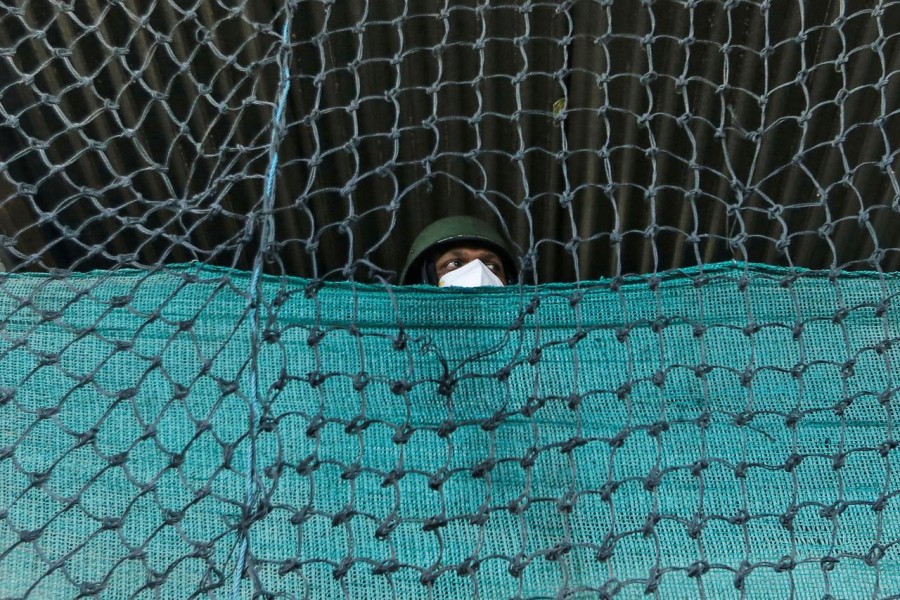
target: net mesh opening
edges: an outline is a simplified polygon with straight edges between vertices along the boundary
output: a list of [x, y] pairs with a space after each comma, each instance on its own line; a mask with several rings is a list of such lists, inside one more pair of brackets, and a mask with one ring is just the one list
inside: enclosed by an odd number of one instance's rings
[[[284, 2], [29, 0], [0, 8], [0, 344], [0, 597], [506, 597], [888, 597], [900, 593], [893, 411], [900, 194], [897, 141], [900, 137], [900, 1], [670, 0]], [[473, 290], [396, 285], [410, 245], [423, 227], [449, 214], [479, 216], [506, 238], [524, 275], [514, 286]]]

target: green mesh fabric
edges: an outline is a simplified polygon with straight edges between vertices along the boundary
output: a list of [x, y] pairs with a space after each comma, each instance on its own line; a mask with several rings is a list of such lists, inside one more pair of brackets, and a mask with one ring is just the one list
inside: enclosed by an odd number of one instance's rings
[[637, 597], [656, 592], [662, 597], [883, 597], [900, 592], [900, 512], [897, 497], [892, 368], [900, 316], [891, 302], [900, 289], [897, 276], [861, 273], [830, 277], [728, 263], [652, 277], [477, 291], [403, 288], [263, 277], [257, 306], [250, 273], [197, 265], [67, 275], [7, 274], [0, 281], [0, 479], [0, 597], [225, 597], [482, 598]]

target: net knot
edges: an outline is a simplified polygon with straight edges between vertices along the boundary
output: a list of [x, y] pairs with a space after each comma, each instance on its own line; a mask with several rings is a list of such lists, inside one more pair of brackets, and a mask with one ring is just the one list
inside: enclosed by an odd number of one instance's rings
[[622, 429], [613, 436], [608, 442], [611, 447], [616, 448], [621, 448], [630, 434], [630, 429]]
[[494, 430], [498, 428], [504, 421], [506, 416], [504, 412], [500, 411], [495, 413], [481, 423], [480, 428], [484, 431], [489, 432]]
[[796, 506], [792, 504], [778, 519], [782, 527], [789, 531], [794, 531], [794, 520], [797, 516], [800, 509]]
[[126, 559], [131, 560], [143, 560], [147, 557], [146, 551], [141, 548], [134, 548], [126, 555]]
[[[322, 280], [312, 280], [304, 289], [304, 297], [311, 300], [316, 297], [323, 284]], [[309, 251], [315, 252], [314, 248]], [[312, 244], [307, 246], [309, 250], [309, 248]]]
[[570, 542], [562, 541], [557, 543], [550, 549], [546, 552], [545, 556], [546, 560], [555, 561], [561, 557], [570, 552], [573, 546]]
[[325, 382], [326, 378], [324, 374], [318, 371], [312, 371], [307, 374], [306, 379], [310, 386], [314, 388], [318, 387]]
[[101, 593], [106, 588], [106, 584], [103, 582], [82, 582], [78, 587], [80, 595], [86, 597], [95, 596]]
[[[299, 462], [295, 468], [295, 471], [302, 476], [307, 476], [314, 472], [320, 466], [321, 462], [314, 455], [310, 455]], [[309, 434], [309, 430], [307, 430], [307, 435]]]
[[793, 453], [786, 460], [782, 468], [787, 472], [791, 472], [798, 466], [802, 463], [805, 457], [804, 455]]
[[120, 466], [124, 464], [128, 458], [128, 451], [123, 451], [125, 452], [118, 453], [108, 457], [106, 462], [111, 466]]
[[[59, 360], [59, 354], [55, 353], [41, 353], [37, 355], [40, 357], [39, 363], [40, 367], [45, 367], [52, 366], [58, 364]], [[42, 409], [44, 411], [51, 409]]]
[[45, 407], [41, 408], [36, 411], [36, 420], [45, 420], [50, 419], [60, 413], [60, 407], [56, 406], [52, 407]]
[[697, 426], [702, 429], [706, 428], [710, 425], [712, 418], [712, 414], [708, 411], [704, 410], [698, 417], [696, 421]]
[[709, 467], [709, 461], [705, 459], [699, 459], [692, 464], [691, 469], [691, 474], [695, 477], [700, 477], [701, 473]]
[[742, 508], [728, 518], [728, 522], [733, 525], [745, 525], [750, 522], [750, 515], [747, 511]]
[[349, 481], [355, 480], [359, 476], [362, 471], [361, 465], [357, 463], [354, 463], [347, 466], [342, 472], [340, 477], [344, 480]]
[[819, 510], [819, 515], [824, 518], [829, 519], [833, 519], [841, 515], [847, 507], [846, 503], [839, 501], [837, 501], [831, 505], [823, 507]]
[[180, 522], [183, 518], [183, 512], [175, 510], [169, 509], [165, 509], [163, 512], [163, 519], [164, 523], [168, 525], [173, 526]]
[[855, 375], [855, 371], [856, 359], [849, 359], [841, 365], [841, 376], [845, 379], [851, 377]]
[[695, 514], [692, 519], [688, 524], [687, 529], [688, 535], [693, 539], [698, 539], [705, 525], [705, 520], [703, 516], [699, 514]]
[[494, 376], [501, 382], [507, 380], [511, 374], [512, 368], [509, 364], [500, 368]]
[[832, 410], [837, 417], [842, 417], [846, 411], [852, 404], [853, 400], [850, 398], [846, 398], [836, 403]]
[[282, 562], [278, 569], [278, 573], [281, 577], [289, 574], [300, 569], [302, 563], [296, 558], [289, 558]]
[[483, 477], [489, 473], [496, 465], [496, 460], [488, 458], [481, 462], [474, 465], [471, 472], [472, 477], [477, 478]]
[[611, 502], [613, 494], [617, 491], [620, 485], [620, 482], [612, 481], [606, 481], [599, 489], [599, 495], [602, 500], [606, 502]]
[[839, 452], [834, 455], [832, 462], [832, 469], [836, 471], [841, 469], [845, 466], [846, 462], [847, 452]]
[[662, 473], [657, 467], [653, 467], [644, 481], [643, 484], [644, 489], [649, 492], [653, 492], [661, 483]]
[[337, 527], [348, 522], [352, 520], [356, 513], [350, 506], [345, 506], [340, 510], [332, 516], [331, 523], [332, 527]]
[[[900, 443], [894, 440], [889, 440], [879, 445], [878, 451], [881, 456], [886, 458], [891, 451], [897, 448]], [[2, 458], [2, 451], [0, 451], [0, 458]]]
[[569, 409], [574, 411], [578, 409], [582, 401], [582, 397], [577, 393], [573, 393], [568, 396], [567, 402], [567, 406]]
[[786, 415], [785, 420], [785, 426], [789, 428], [794, 428], [804, 416], [802, 412], [801, 412], [795, 408], [791, 412]]
[[[240, 388], [239, 384], [235, 381], [231, 380], [221, 380], [221, 379], [217, 381], [221, 394], [224, 396], [235, 394]], [[137, 390], [134, 390], [136, 395]]]
[[353, 559], [349, 556], [345, 556], [335, 567], [332, 572], [332, 575], [335, 580], [339, 580], [343, 578], [349, 571], [353, 565]]
[[39, 539], [43, 533], [43, 529], [38, 529], [34, 530], [23, 530], [19, 532], [18, 536], [21, 542], [26, 543], [35, 541]]
[[346, 424], [344, 428], [345, 433], [352, 435], [356, 435], [366, 430], [371, 425], [373, 421], [361, 415], [357, 415]]
[[538, 398], [533, 396], [528, 398], [528, 399], [520, 411], [522, 415], [529, 418], [535, 415], [537, 411], [543, 407], [546, 403], [546, 398]]
[[573, 436], [561, 444], [559, 449], [560, 453], [565, 454], [571, 454], [574, 450], [587, 444], [588, 440], [580, 436]]
[[371, 572], [376, 575], [384, 575], [397, 572], [400, 568], [400, 563], [394, 559], [388, 559], [375, 564]]
[[450, 475], [447, 470], [442, 468], [437, 471], [430, 476], [428, 480], [428, 485], [430, 489], [435, 490], [439, 490], [444, 483], [448, 480]]
[[663, 433], [669, 430], [669, 425], [668, 421], [659, 421], [652, 424], [647, 430], [647, 434], [652, 437], [656, 438], [660, 437]]
[[474, 525], [478, 527], [481, 527], [485, 525], [490, 517], [490, 509], [486, 506], [483, 505], [478, 507], [478, 510], [471, 514], [467, 519], [470, 525]]
[[392, 437], [392, 442], [399, 445], [407, 443], [412, 436], [415, 431], [415, 429], [409, 425], [405, 424], [397, 429]]
[[185, 458], [183, 454], [179, 453], [174, 453], [176, 454], [171, 455], [167, 468], [172, 469], [176, 469], [183, 465]]
[[394, 350], [399, 351], [405, 349], [409, 338], [407, 334], [402, 330], [400, 330], [392, 341], [392, 346]]
[[599, 600], [612, 600], [619, 595], [624, 586], [624, 585], [615, 578], [607, 580], [601, 588], [598, 596]]
[[733, 421], [736, 426], [741, 427], [745, 426], [751, 423], [756, 415], [754, 411], [747, 410], [735, 414]]
[[156, 428], [153, 425], [149, 424], [144, 427], [142, 432], [139, 438], [140, 441], [146, 441], [150, 440], [155, 437], [157, 432]]
[[[456, 380], [448, 375], [445, 375], [438, 384], [438, 394], [445, 397], [451, 396], [456, 384]], [[395, 392], [392, 386], [392, 390], [396, 394], [402, 393], [408, 391], [408, 388], [400, 392]]]
[[406, 471], [401, 468], [397, 467], [388, 472], [383, 479], [381, 483], [381, 487], [387, 487], [396, 484], [400, 480], [406, 475]]
[[874, 512], [879, 512], [883, 511], [887, 504], [889, 498], [882, 494], [872, 503], [871, 508]]
[[615, 541], [613, 537], [607, 536], [598, 549], [595, 555], [595, 559], [599, 562], [606, 562], [613, 556], [615, 545]]
[[744, 583], [747, 577], [752, 573], [753, 567], [746, 561], [742, 561], [735, 573], [735, 576], [733, 582], [735, 588], [739, 590], [743, 590]]
[[378, 526], [374, 534], [377, 539], [383, 540], [387, 538], [399, 524], [400, 521], [398, 516], [394, 513], [390, 514]]
[[507, 511], [511, 514], [520, 514], [526, 511], [530, 505], [530, 501], [527, 497], [523, 495], [510, 501], [507, 505]]
[[885, 553], [885, 548], [883, 545], [875, 543], [871, 548], [867, 554], [864, 558], [864, 562], [868, 565], [873, 567], [884, 557]]
[[448, 525], [448, 520], [445, 516], [441, 515], [438, 515], [427, 518], [424, 522], [422, 527], [423, 531], [430, 532], [444, 527]]
[[442, 438], [446, 438], [455, 432], [458, 426], [456, 422], [451, 419], [447, 419], [441, 423], [437, 431], [438, 436]]
[[710, 571], [710, 566], [708, 562], [700, 560], [702, 561], [696, 561], [688, 566], [687, 572], [687, 576], [693, 578], [697, 578], [701, 577]]
[[304, 523], [311, 517], [314, 512], [311, 506], [303, 506], [292, 515], [289, 521], [292, 525], [299, 525]]
[[650, 570], [644, 592], [647, 595], [656, 593], [661, 582], [662, 572], [658, 567], [654, 566]]
[[323, 428], [327, 423], [326, 419], [321, 415], [317, 415], [311, 419], [311, 420], [305, 431], [306, 436], [311, 438], [316, 436], [318, 434], [319, 430]]
[[92, 428], [78, 435], [75, 443], [75, 447], [81, 447], [90, 443], [94, 441], [98, 432], [98, 428]]
[[434, 566], [432, 566], [423, 571], [419, 579], [421, 584], [428, 587], [432, 586], [442, 573], [442, 570]]
[[791, 557], [785, 554], [773, 567], [775, 572], [780, 573], [791, 571], [796, 567], [796, 561]]
[[527, 450], [523, 456], [519, 461], [521, 466], [526, 469], [532, 467], [535, 463], [539, 454], [539, 450], [532, 446]]
[[524, 555], [520, 552], [513, 557], [508, 566], [507, 570], [512, 577], [517, 578], [521, 577], [528, 565], [530, 561], [526, 559]]
[[661, 518], [660, 514], [654, 511], [649, 513], [642, 527], [642, 534], [645, 538], [649, 537], [654, 533], [656, 525], [660, 522]]

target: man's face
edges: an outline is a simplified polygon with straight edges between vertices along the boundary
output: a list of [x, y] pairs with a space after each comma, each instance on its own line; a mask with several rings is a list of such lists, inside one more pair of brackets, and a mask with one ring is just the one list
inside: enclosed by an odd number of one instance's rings
[[502, 281], [503, 285], [507, 285], [507, 277], [500, 257], [491, 250], [481, 247], [466, 244], [446, 249], [435, 258], [435, 268], [438, 280], [448, 273], [463, 266], [472, 261], [478, 259]]

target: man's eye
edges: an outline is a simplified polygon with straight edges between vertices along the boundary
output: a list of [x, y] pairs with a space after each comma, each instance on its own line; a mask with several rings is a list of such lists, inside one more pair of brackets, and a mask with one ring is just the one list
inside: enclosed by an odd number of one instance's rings
[[487, 266], [490, 270], [495, 271], [495, 272], [499, 270], [499, 265], [495, 263], [488, 263]]
[[445, 263], [445, 267], [449, 269], [455, 269], [460, 267], [461, 265], [461, 261], [457, 260], [450, 260]]

